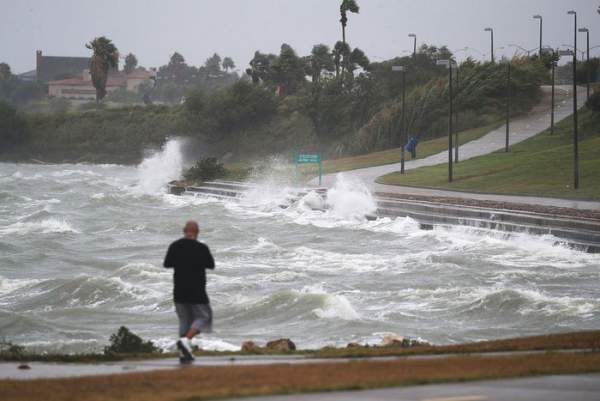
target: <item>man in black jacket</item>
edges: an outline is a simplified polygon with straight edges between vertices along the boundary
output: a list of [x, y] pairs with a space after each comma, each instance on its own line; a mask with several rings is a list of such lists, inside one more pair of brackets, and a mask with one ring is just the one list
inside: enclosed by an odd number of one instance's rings
[[164, 267], [174, 269], [174, 299], [176, 311], [179, 319], [179, 334], [180, 338], [177, 342], [177, 346], [182, 355], [180, 359], [182, 363], [189, 363], [193, 361], [191, 339], [200, 333], [210, 333], [212, 329], [212, 311], [206, 291], [206, 269], [214, 269], [215, 265], [214, 260], [208, 247], [197, 240], [199, 229], [197, 222], [189, 220], [185, 225], [182, 238], [174, 242], [169, 247], [164, 262]]

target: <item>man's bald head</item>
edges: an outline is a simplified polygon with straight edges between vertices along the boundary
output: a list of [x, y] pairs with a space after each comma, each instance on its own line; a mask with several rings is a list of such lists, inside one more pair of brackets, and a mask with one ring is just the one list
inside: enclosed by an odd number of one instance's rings
[[197, 239], [199, 232], [199, 226], [197, 222], [193, 220], [188, 220], [190, 221], [187, 221], [183, 229], [184, 238], [189, 239], [193, 239], [193, 240]]

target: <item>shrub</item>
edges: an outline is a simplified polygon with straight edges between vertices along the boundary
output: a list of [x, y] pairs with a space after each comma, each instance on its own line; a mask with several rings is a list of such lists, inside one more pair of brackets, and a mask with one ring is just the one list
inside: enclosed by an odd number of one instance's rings
[[592, 94], [591, 94], [589, 99], [586, 103], [587, 108], [591, 110], [596, 113], [600, 113], [600, 91], [597, 91]]
[[227, 171], [222, 164], [216, 158], [212, 157], [208, 157], [200, 160], [192, 167], [184, 173], [184, 177], [186, 180], [199, 181], [208, 181], [224, 177], [227, 173]]
[[110, 345], [104, 348], [104, 354], [143, 353], [150, 353], [157, 352], [160, 350], [150, 341], [145, 341], [140, 337], [133, 333], [125, 326], [121, 326], [117, 333], [111, 335], [110, 340]]
[[0, 354], [5, 355], [11, 357], [20, 357], [24, 355], [25, 351], [25, 347], [13, 343], [9, 341], [4, 340], [0, 340]]
[[26, 129], [26, 125], [25, 121], [12, 105], [6, 102], [0, 100], [0, 146], [9, 147], [23, 142]]

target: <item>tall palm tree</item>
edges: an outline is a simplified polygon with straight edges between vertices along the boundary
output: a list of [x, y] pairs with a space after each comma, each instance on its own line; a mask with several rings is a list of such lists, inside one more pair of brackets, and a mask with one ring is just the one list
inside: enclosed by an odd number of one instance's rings
[[116, 68], [118, 65], [118, 59], [119, 57], [118, 50], [111, 40], [103, 36], [96, 38], [84, 46], [94, 51], [90, 62], [90, 72], [92, 79], [92, 83], [96, 90], [96, 98], [97, 102], [104, 98], [106, 94], [106, 85], [108, 77], [109, 68]]
[[345, 45], [346, 41], [345, 30], [348, 20], [347, 16], [347, 12], [355, 13], [359, 13], [359, 7], [355, 0], [342, 0], [340, 7], [340, 11], [341, 17], [340, 22], [342, 26], [342, 41]]
[[232, 70], [235, 68], [235, 64], [232, 58], [228, 57], [224, 57], [222, 62], [222, 66], [225, 70], [227, 73], [231, 68]]
[[[341, 17], [340, 22], [342, 26], [342, 43], [346, 46], [346, 36], [345, 31], [348, 19], [347, 14], [348, 12], [355, 13], [359, 13], [359, 6], [355, 0], [342, 0], [340, 7], [340, 11]], [[342, 80], [343, 82], [344, 69], [344, 65], [342, 64], [341, 72], [342, 74]]]

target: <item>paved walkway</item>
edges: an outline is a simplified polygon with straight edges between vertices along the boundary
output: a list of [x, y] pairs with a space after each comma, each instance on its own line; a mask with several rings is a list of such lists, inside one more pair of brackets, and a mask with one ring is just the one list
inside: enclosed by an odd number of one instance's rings
[[[464, 198], [502, 202], [517, 203], [570, 208], [600, 210], [600, 202], [559, 199], [555, 198], [490, 194], [420, 188], [379, 184], [374, 181], [379, 177], [400, 170], [400, 163], [394, 163], [385, 165], [348, 171], [343, 174], [360, 179], [374, 192], [382, 192], [428, 196]], [[510, 144], [516, 144], [535, 135], [550, 127], [551, 88], [547, 86], [542, 86], [543, 95], [542, 102], [526, 115], [515, 118], [511, 121], [510, 132]], [[505, 124], [480, 138], [462, 145], [459, 149], [459, 161], [487, 154], [505, 148]], [[568, 85], [556, 86], [555, 123], [571, 115], [572, 111], [572, 87]], [[428, 157], [404, 162], [406, 170], [447, 163], [449, 154], [445, 151]], [[337, 174], [328, 174], [323, 177], [323, 185], [329, 187], [334, 184]], [[578, 104], [581, 108], [585, 103], [585, 89], [578, 88]], [[317, 181], [313, 179], [311, 183], [316, 185]]]
[[[27, 369], [19, 369], [22, 363], [16, 362], [0, 362], [0, 380], [7, 379], [28, 380], [46, 378], [62, 378], [126, 373], [176, 369], [183, 368], [176, 358], [163, 358], [161, 359], [135, 360], [89, 363], [41, 362], [26, 362]], [[193, 364], [184, 366], [204, 367], [217, 366], [261, 365], [286, 364], [335, 364], [355, 362], [357, 358], [312, 358], [300, 355], [238, 355], [231, 356], [197, 357]], [[432, 354], [430, 355], [416, 355], [377, 357], [364, 357], [359, 360], [433, 360], [458, 357], [462, 357], [466, 354]], [[512, 351], [500, 352], [470, 353], [469, 356], [503, 357], [517, 355], [528, 355], [546, 353], [543, 349], [529, 351]], [[590, 349], [573, 349], [569, 350], [556, 350], [553, 352], [570, 353], [590, 352]]]
[[531, 401], [600, 401], [600, 374], [547, 376], [517, 379], [509, 379], [463, 383], [416, 386], [359, 391], [338, 392], [250, 398], [244, 398], [243, 401], [406, 401], [516, 401], [524, 400]]

